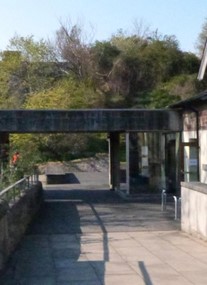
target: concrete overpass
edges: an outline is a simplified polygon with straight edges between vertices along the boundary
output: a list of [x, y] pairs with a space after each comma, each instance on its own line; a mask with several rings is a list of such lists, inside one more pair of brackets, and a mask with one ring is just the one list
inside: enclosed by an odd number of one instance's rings
[[17, 133], [46, 133], [89, 132], [126, 132], [137, 131], [144, 132], [163, 131], [161, 132], [170, 131], [175, 132], [181, 130], [181, 123], [179, 114], [174, 110], [152, 110], [130, 109], [91, 109], [89, 110], [0, 110], [0, 132]]
[[5, 137], [12, 133], [54, 133], [99, 132], [109, 133], [110, 174], [109, 172], [110, 182], [110, 187], [113, 189], [119, 189], [120, 181], [119, 141], [119, 133], [126, 133], [127, 172], [127, 190], [129, 194], [131, 190], [130, 179], [131, 167], [134, 154], [130, 147], [130, 137], [135, 132], [180, 132], [182, 127], [180, 115], [176, 110], [154, 110], [132, 109], [94, 109], [86, 110], [81, 110], [0, 110], [0, 143], [3, 143]]

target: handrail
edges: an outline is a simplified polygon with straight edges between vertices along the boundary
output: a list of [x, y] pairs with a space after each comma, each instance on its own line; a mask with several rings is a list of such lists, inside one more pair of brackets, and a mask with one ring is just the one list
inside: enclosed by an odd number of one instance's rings
[[[13, 184], [0, 191], [0, 199], [4, 198], [4, 196], [6, 196], [5, 200], [8, 202], [15, 201], [26, 189], [29, 189], [30, 185], [31, 185], [35, 184], [38, 180], [38, 175], [35, 174], [30, 176], [29, 175], [19, 180]], [[20, 186], [22, 187], [20, 190]], [[11, 192], [11, 196], [10, 194]]]
[[5, 190], [0, 191], [0, 197], [4, 195], [6, 193], [11, 189], [18, 185], [18, 184], [22, 184], [20, 183], [27, 180], [29, 176], [28, 176], [26, 177], [25, 177], [11, 185], [4, 189]]
[[[172, 196], [174, 200], [174, 209], [175, 207], [174, 214], [174, 219], [177, 220], [181, 218], [181, 197], [173, 196]], [[161, 196], [161, 211], [166, 211], [167, 207], [167, 194], [165, 189], [162, 189]]]

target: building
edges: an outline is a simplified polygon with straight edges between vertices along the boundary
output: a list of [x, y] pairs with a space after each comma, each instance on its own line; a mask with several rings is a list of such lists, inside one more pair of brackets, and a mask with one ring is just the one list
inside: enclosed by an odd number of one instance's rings
[[183, 126], [183, 130], [178, 139], [180, 140], [179, 156], [180, 158], [179, 163], [180, 175], [179, 180], [182, 181], [189, 182], [198, 181], [202, 183], [207, 183], [207, 90], [194, 97], [181, 101], [170, 106], [170, 107], [179, 111], [182, 117]]

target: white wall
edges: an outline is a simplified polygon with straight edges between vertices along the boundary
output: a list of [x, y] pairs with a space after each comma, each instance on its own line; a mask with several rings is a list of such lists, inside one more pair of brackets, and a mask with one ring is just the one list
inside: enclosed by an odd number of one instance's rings
[[182, 136], [182, 142], [187, 142], [185, 143], [190, 142], [191, 139], [196, 139], [197, 134], [196, 131], [183, 131]]
[[207, 183], [207, 130], [201, 130], [199, 133], [199, 142], [200, 148], [199, 152], [200, 162], [200, 182], [205, 183]]
[[181, 229], [185, 232], [201, 238], [207, 240], [207, 210], [206, 212], [207, 206], [207, 185], [199, 182], [193, 182], [189, 183], [183, 182], [181, 188], [181, 197], [182, 201], [181, 206]]

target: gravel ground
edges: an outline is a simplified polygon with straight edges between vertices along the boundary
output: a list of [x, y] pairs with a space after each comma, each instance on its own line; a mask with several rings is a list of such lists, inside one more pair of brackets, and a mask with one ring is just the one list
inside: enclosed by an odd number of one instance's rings
[[73, 161], [57, 162], [47, 162], [49, 163], [39, 165], [39, 170], [40, 174], [45, 174], [45, 172], [48, 167], [52, 167], [62, 169], [64, 173], [73, 172], [108, 172], [108, 166], [109, 168], [108, 159], [108, 154], [98, 154], [94, 157], [87, 158], [72, 160]]

